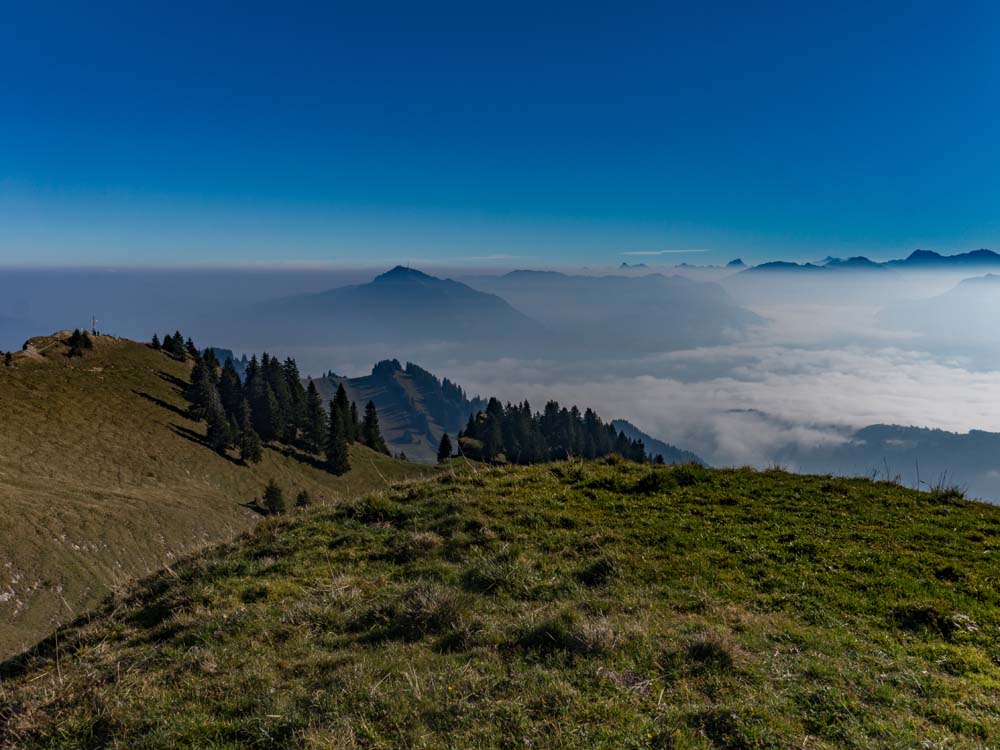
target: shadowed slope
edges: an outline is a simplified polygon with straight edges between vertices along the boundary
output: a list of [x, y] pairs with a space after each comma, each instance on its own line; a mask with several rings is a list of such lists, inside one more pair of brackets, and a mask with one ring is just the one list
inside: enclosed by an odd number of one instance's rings
[[353, 472], [338, 480], [312, 465], [314, 459], [291, 449], [265, 450], [261, 465], [241, 467], [235, 459], [219, 456], [202, 443], [205, 425], [188, 419], [182, 391], [190, 366], [135, 342], [106, 336], [94, 336], [94, 348], [81, 358], [67, 358], [66, 334], [30, 340], [27, 351], [16, 354], [14, 368], [0, 367], [0, 562], [0, 655], [9, 655], [46, 635], [56, 624], [73, 618], [105, 597], [111, 588], [134, 576], [148, 574], [188, 550], [226, 538], [255, 524], [260, 516], [243, 506], [258, 496], [271, 477], [289, 492], [305, 488], [318, 500], [356, 494], [394, 478], [424, 471], [358, 448]]

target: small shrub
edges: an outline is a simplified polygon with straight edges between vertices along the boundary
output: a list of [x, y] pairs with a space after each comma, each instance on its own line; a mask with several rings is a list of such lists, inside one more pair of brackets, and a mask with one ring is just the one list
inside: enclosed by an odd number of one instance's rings
[[438, 534], [431, 532], [416, 532], [414, 533], [399, 533], [394, 535], [390, 541], [386, 557], [396, 563], [406, 563], [420, 558], [430, 553], [441, 546], [443, 541]]
[[391, 500], [380, 494], [371, 494], [341, 506], [337, 514], [343, 517], [353, 519], [365, 524], [386, 523], [398, 526], [406, 521], [409, 515], [405, 507], [401, 504]]
[[353, 630], [368, 630], [372, 640], [392, 640], [415, 641], [431, 634], [460, 630], [468, 608], [468, 603], [461, 593], [452, 588], [430, 583], [424, 583], [408, 589], [370, 608], [350, 622]]
[[663, 470], [649, 469], [631, 486], [630, 491], [636, 494], [652, 494], [667, 491], [680, 484], [673, 475], [677, 472], [668, 472]]
[[463, 584], [466, 589], [480, 593], [498, 594], [503, 592], [514, 595], [526, 595], [530, 589], [532, 576], [521, 560], [519, 551], [515, 548], [506, 545], [494, 555], [481, 555], [463, 574]]
[[577, 579], [586, 586], [595, 587], [606, 584], [611, 578], [617, 574], [617, 565], [610, 557], [602, 555], [587, 564], [578, 571], [576, 575]]
[[712, 632], [707, 632], [695, 636], [687, 643], [684, 654], [691, 671], [698, 674], [709, 673], [722, 673], [732, 671], [734, 667], [734, 648], [723, 636]]
[[706, 481], [709, 477], [709, 472], [703, 467], [697, 464], [691, 463], [676, 466], [672, 469], [671, 474], [673, 479], [679, 487], [689, 487]]
[[517, 644], [521, 647], [547, 656], [559, 652], [572, 655], [587, 656], [606, 652], [612, 649], [616, 640], [610, 627], [604, 620], [594, 620], [582, 621], [572, 610], [566, 610], [544, 618], [539, 622], [523, 630], [517, 638]]
[[263, 506], [266, 513], [270, 515], [276, 515], [284, 513], [286, 509], [285, 499], [281, 489], [272, 478], [266, 486], [263, 497]]
[[298, 508], [305, 508], [312, 505], [312, 499], [310, 493], [304, 489], [297, 494], [295, 505]]

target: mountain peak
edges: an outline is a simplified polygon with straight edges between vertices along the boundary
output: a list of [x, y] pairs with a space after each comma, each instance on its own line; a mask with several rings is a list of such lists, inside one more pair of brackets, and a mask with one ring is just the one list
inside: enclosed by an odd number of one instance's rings
[[390, 270], [376, 277], [372, 283], [385, 282], [393, 282], [422, 280], [431, 280], [436, 278], [419, 270], [401, 265], [398, 265]]
[[741, 258], [737, 258], [728, 262], [726, 265], [727, 268], [745, 268], [746, 266], [745, 262]]

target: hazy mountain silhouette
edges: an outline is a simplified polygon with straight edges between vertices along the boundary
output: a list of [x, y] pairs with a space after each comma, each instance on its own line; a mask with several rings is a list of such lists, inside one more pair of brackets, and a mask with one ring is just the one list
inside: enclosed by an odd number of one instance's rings
[[682, 449], [652, 437], [627, 420], [616, 419], [611, 422], [615, 429], [622, 432], [631, 440], [639, 439], [643, 441], [647, 453], [652, 456], [662, 455], [666, 464], [678, 464], [695, 463], [703, 465], [708, 465], [703, 459], [694, 453]]
[[949, 344], [961, 346], [983, 346], [995, 351], [997, 341], [996, 322], [1000, 317], [1000, 275], [988, 274], [983, 276], [966, 279], [944, 294], [924, 300], [902, 302], [885, 308], [878, 315], [877, 320], [883, 326], [900, 330], [916, 332], [936, 344]]
[[458, 281], [438, 278], [414, 269], [397, 266], [368, 283], [341, 287], [314, 294], [295, 295], [259, 306], [258, 325], [269, 333], [282, 333], [280, 340], [294, 339], [318, 345], [324, 343], [395, 342], [444, 341], [480, 347], [487, 344], [500, 354], [531, 345], [546, 334], [544, 329], [498, 296], [478, 291]]
[[763, 322], [760, 317], [736, 304], [721, 286], [677, 276], [650, 274], [639, 276], [598, 276], [570, 275], [549, 271], [517, 270], [501, 276], [478, 276], [465, 279], [472, 287], [499, 295], [558, 335], [562, 344], [599, 356], [641, 353], [715, 344], [731, 340], [746, 328]]

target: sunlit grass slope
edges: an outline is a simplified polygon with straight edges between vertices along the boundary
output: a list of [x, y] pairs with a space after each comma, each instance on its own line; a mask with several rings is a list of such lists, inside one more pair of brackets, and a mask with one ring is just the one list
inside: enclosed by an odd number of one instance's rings
[[7, 657], [48, 635], [58, 623], [72, 619], [103, 599], [113, 587], [135, 576], [150, 574], [186, 551], [233, 536], [257, 522], [259, 516], [245, 505], [260, 495], [268, 479], [274, 478], [289, 494], [305, 488], [319, 501], [353, 495], [396, 479], [428, 471], [359, 448], [354, 455], [355, 470], [341, 479], [333, 478], [293, 451], [265, 450], [263, 463], [249, 468], [218, 455], [199, 442], [205, 426], [187, 419], [181, 388], [191, 367], [141, 344], [105, 336], [94, 337], [94, 348], [81, 358], [68, 358], [65, 335], [33, 339], [26, 353], [17, 353], [12, 369], [0, 366], [0, 658]]
[[14, 748], [142, 747], [165, 748], [992, 748], [1000, 735], [1000, 508], [868, 481], [682, 467], [566, 463], [423, 480], [328, 508], [263, 523], [239, 541], [181, 563], [107, 605], [95, 619], [64, 630], [36, 658], [7, 665], [0, 695], [0, 746]]

